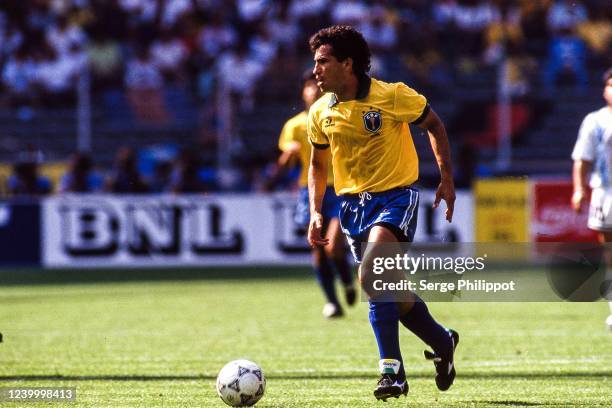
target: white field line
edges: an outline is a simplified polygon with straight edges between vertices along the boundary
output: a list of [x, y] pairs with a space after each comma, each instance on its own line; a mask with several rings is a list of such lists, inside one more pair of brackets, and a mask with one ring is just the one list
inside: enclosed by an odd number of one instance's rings
[[[462, 367], [506, 367], [526, 365], [533, 366], [560, 365], [564, 365], [592, 363], [600, 363], [612, 361], [612, 355], [604, 355], [604, 356], [570, 359], [540, 359], [536, 360], [532, 359], [517, 360], [483, 361], [471, 361], [467, 362], [461, 361], [457, 363]], [[371, 367], [348, 367], [340, 368], [318, 369], [307, 368], [286, 370], [274, 370], [273, 374], [307, 374], [311, 373], [315, 374], [330, 373], [370, 373], [376, 369], [374, 365]]]

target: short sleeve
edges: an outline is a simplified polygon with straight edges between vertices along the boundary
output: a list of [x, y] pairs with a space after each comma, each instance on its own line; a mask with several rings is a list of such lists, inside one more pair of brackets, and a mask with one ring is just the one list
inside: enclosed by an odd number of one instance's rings
[[308, 115], [307, 126], [307, 130], [308, 138], [310, 142], [315, 148], [324, 149], [329, 147], [329, 141], [327, 137], [322, 130], [319, 122], [317, 112], [311, 109]]
[[295, 127], [291, 126], [289, 121], [284, 125], [280, 135], [278, 145], [280, 150], [284, 152], [288, 150], [290, 144], [295, 141]]
[[572, 158], [575, 162], [576, 160], [594, 161], [596, 155], [597, 129], [595, 118], [593, 114], [590, 114], [586, 116], [581, 125], [578, 133], [578, 137], [572, 153]]
[[396, 88], [395, 93], [395, 101], [394, 108], [397, 120], [403, 122], [411, 123], [419, 121], [427, 114], [428, 108], [428, 104], [426, 98], [411, 88], [402, 83], [399, 83]]

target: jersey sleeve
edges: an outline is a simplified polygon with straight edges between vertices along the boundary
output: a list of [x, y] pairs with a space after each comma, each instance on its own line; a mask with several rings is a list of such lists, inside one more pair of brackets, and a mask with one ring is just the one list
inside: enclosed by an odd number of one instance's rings
[[295, 127], [291, 126], [290, 121], [287, 121], [284, 125], [281, 131], [279, 138], [278, 146], [280, 150], [284, 152], [288, 150], [290, 145], [295, 141]]
[[322, 149], [326, 149], [329, 145], [329, 141], [327, 137], [322, 130], [318, 118], [317, 112], [311, 109], [309, 112], [307, 122], [307, 132], [309, 141], [315, 148]]
[[590, 161], [594, 161], [596, 154], [597, 131], [596, 122], [592, 113], [586, 116], [581, 125], [578, 133], [578, 137], [572, 153], [572, 159], [575, 161], [579, 160]]
[[403, 122], [411, 123], [420, 122], [427, 114], [429, 110], [429, 106], [425, 97], [403, 83], [399, 83], [395, 90], [395, 99], [394, 108], [397, 120]]

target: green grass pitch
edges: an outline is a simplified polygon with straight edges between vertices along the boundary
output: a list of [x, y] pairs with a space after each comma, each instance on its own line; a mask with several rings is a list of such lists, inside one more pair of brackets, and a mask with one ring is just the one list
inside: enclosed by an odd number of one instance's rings
[[[0, 329], [4, 337], [0, 347], [0, 386], [69, 386], [77, 388], [77, 402], [66, 406], [93, 407], [224, 407], [214, 388], [216, 374], [227, 361], [243, 357], [261, 364], [267, 377], [267, 392], [257, 407], [358, 407], [383, 406], [371, 396], [377, 377], [377, 350], [367, 317], [367, 304], [360, 303], [342, 320], [326, 321], [321, 317], [322, 297], [313, 278], [304, 270], [285, 274], [282, 269], [270, 268], [267, 273], [247, 270], [237, 274], [228, 270], [229, 279], [219, 272], [209, 279], [203, 271], [190, 276], [178, 270], [175, 281], [171, 271], [161, 280], [158, 272], [138, 271], [139, 281], [113, 281], [121, 272], [111, 272], [106, 280], [102, 271], [96, 279], [69, 283], [50, 278], [45, 284], [11, 282], [0, 287]], [[429, 305], [436, 318], [462, 334], [456, 360], [458, 376], [450, 391], [442, 393], [435, 388], [433, 365], [421, 356], [425, 345], [404, 329], [401, 334], [402, 349], [410, 384], [409, 397], [389, 400], [384, 406], [434, 407], [439, 406], [559, 406], [610, 406], [612, 385], [612, 335], [605, 330], [604, 322], [609, 310], [605, 303], [433, 303]], [[61, 272], [37, 272], [37, 277], [60, 276]], [[49, 406], [67, 405], [47, 402]], [[18, 406], [14, 402], [2, 406]]]

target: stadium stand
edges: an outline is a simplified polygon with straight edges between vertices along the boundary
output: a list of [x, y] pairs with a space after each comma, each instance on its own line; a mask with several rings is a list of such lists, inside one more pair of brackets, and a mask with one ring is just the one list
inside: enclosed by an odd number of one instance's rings
[[[496, 152], [498, 68], [506, 63], [506, 81], [511, 86], [513, 159], [511, 166], [500, 171], [504, 174], [567, 174], [570, 164], [569, 155], [582, 115], [600, 105], [599, 73], [611, 64], [612, 23], [607, 1], [520, 0], [381, 1], [319, 1], [121, 0], [34, 0], [0, 3], [0, 162], [11, 164], [19, 152], [32, 145], [42, 152], [45, 162], [65, 162], [77, 148], [78, 99], [77, 88], [84, 67], [90, 66], [91, 122], [92, 146], [96, 163], [107, 172], [119, 145], [141, 149], [167, 143], [195, 147], [206, 174], [214, 174], [218, 161], [218, 142], [226, 145], [231, 165], [251, 183], [250, 189], [257, 189], [257, 177], [276, 156], [276, 138], [284, 120], [301, 109], [297, 85], [303, 69], [310, 65], [311, 56], [305, 41], [315, 28], [332, 23], [354, 23], [373, 39], [372, 72], [383, 79], [405, 81], [430, 96], [432, 104], [446, 122], [456, 153], [465, 155], [468, 173], [484, 175], [501, 173], [494, 165]], [[230, 84], [230, 126], [221, 127], [223, 115], [218, 94], [229, 63], [234, 72], [232, 81], [243, 75], [247, 82]], [[429, 149], [423, 148], [423, 184], [434, 174]], [[419, 149], [427, 144], [426, 138], [415, 138]], [[558, 40], [571, 36], [571, 45]], [[570, 65], [558, 58], [574, 58]], [[580, 67], [577, 71], [562, 66]]]

